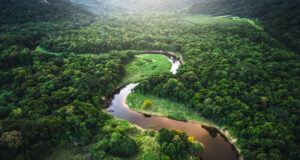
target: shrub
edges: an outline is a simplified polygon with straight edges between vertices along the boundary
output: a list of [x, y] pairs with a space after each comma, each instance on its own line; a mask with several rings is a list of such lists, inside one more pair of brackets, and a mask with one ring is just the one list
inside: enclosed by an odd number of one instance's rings
[[162, 154], [161, 159], [164, 160], [170, 160], [170, 157], [164, 154]]
[[146, 100], [143, 105], [142, 108], [144, 109], [148, 108], [152, 106], [152, 102], [148, 100]]
[[191, 143], [194, 141], [194, 137], [188, 137], [188, 142]]
[[201, 144], [196, 141], [195, 141], [193, 137], [188, 137], [185, 132], [183, 132], [180, 130], [173, 130], [171, 131], [165, 128], [161, 128], [158, 135], [157, 140], [159, 142], [160, 146], [161, 155], [161, 159], [187, 159], [188, 156], [192, 156], [194, 158], [200, 157], [203, 151], [203, 147], [202, 144]]
[[201, 155], [203, 151], [203, 145], [196, 141], [191, 141], [193, 142], [189, 143], [189, 153], [193, 155]]
[[101, 160], [105, 159], [107, 155], [106, 154], [105, 152], [96, 148], [93, 148], [91, 151], [92, 159], [95, 160]]
[[102, 140], [92, 148], [91, 155], [92, 153], [92, 157], [96, 159], [101, 155], [102, 159], [107, 153], [108, 155], [107, 156], [111, 155], [113, 156], [128, 157], [132, 156], [137, 153], [138, 149], [138, 147], [136, 143], [133, 139], [126, 135], [118, 132], [115, 132], [113, 133]]

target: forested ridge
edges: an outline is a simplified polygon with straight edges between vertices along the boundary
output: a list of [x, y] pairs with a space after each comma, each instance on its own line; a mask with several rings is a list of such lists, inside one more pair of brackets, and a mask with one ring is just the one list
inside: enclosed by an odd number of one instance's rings
[[300, 28], [300, 13], [299, 9], [300, 5], [300, 0], [267, 0], [263, 1], [257, 0], [218, 0], [216, 1], [200, 3], [196, 4], [189, 8], [189, 12], [193, 14], [204, 14], [217, 15], [221, 16], [226, 15], [245, 17], [254, 19], [258, 20], [258, 23], [262, 25], [267, 32], [271, 35], [275, 37], [280, 41], [291, 48], [298, 53], [300, 52], [299, 44]]
[[174, 11], [181, 10], [187, 8], [191, 5], [196, 4], [194, 3], [200, 2], [211, 1], [209, 0], [70, 0], [75, 3], [80, 4], [89, 9], [90, 9], [96, 13], [101, 15], [109, 13], [130, 12], [147, 12], [149, 11], [155, 13], [155, 12], [166, 11]]
[[0, 39], [1, 44], [0, 49], [3, 49], [13, 45], [23, 46], [28, 48], [33, 49], [39, 45], [41, 38], [45, 36], [56, 37], [59, 31], [65, 31], [71, 29], [78, 29], [81, 27], [87, 26], [93, 23], [96, 17], [90, 12], [80, 7], [73, 4], [66, 0], [50, 0], [46, 1], [38, 0], [30, 0], [26, 1], [18, 0], [2, 0], [0, 7], [0, 25], [1, 23], [0, 32], [1, 32]]
[[[275, 160], [286, 159], [295, 160], [300, 159], [299, 128], [300, 105], [299, 96], [300, 84], [299, 56], [270, 35], [271, 26], [268, 31], [258, 30], [246, 22], [233, 21], [229, 18], [219, 19], [227, 22], [217, 24], [209, 23], [197, 24], [186, 21], [187, 14], [176, 12], [152, 13], [127, 13], [107, 15], [97, 18], [94, 14], [67, 1], [48, 0], [49, 4], [43, 1], [33, 0], [31, 4], [20, 0], [1, 1], [0, 52], [0, 153], [1, 159], [40, 159], [58, 145], [76, 144], [93, 146], [87, 149], [93, 159], [121, 159], [129, 157], [149, 159], [177, 159], [186, 159], [193, 155], [195, 159], [200, 157], [201, 146], [191, 140], [183, 132], [162, 130], [157, 133], [150, 131], [139, 133], [128, 124], [117, 120], [102, 110], [107, 107], [108, 97], [121, 82], [125, 72], [124, 66], [132, 60], [136, 51], [143, 50], [160, 50], [171, 51], [182, 54], [186, 63], [180, 67], [176, 75], [169, 73], [159, 73], [141, 81], [134, 92], [150, 94], [184, 104], [198, 112], [202, 116], [221, 126], [227, 127], [237, 139], [237, 145], [241, 150], [241, 154], [245, 160]], [[146, 139], [154, 145], [159, 146], [155, 153], [145, 149], [146, 142], [141, 139]], [[287, 40], [297, 44], [297, 34], [293, 35], [291, 31]], [[92, 143], [91, 141], [96, 133], [101, 135], [100, 140]], [[298, 32], [296, 21], [291, 26], [293, 31]], [[279, 31], [273, 33], [279, 35], [283, 30], [279, 26]], [[185, 147], [185, 150], [179, 150], [173, 147]], [[37, 45], [45, 51], [36, 50]], [[28, 11], [21, 8], [35, 8]], [[113, 148], [116, 143], [122, 146]], [[278, 21], [287, 21], [278, 17]], [[217, 15], [226, 14], [220, 11]], [[142, 152], [142, 156], [134, 157]], [[293, 16], [298, 14], [290, 12]]]
[[[65, 51], [77, 53], [93, 53], [106, 52], [110, 50], [126, 50], [130, 49], [147, 50], [155, 49], [160, 50], [173, 50], [175, 51], [180, 49], [181, 42], [185, 39], [178, 39], [178, 35], [182, 35], [188, 31], [177, 29], [191, 26], [173, 22], [178, 19], [172, 14], [149, 14], [143, 15], [141, 14], [133, 16], [125, 13], [118, 16], [115, 15], [103, 17], [100, 21], [95, 22], [84, 30], [71, 30], [68, 32], [61, 32], [57, 37], [46, 37], [42, 39], [41, 46], [48, 50], [58, 52]], [[145, 30], [149, 28], [150, 30]], [[90, 47], [92, 45], [95, 47]]]
[[76, 23], [76, 20], [91, 19], [92, 15], [89, 11], [86, 10], [81, 7], [71, 3], [67, 0], [28, 0], [24, 1], [18, 0], [2, 0], [0, 8], [0, 23], [3, 24], [25, 23], [28, 22], [39, 22], [43, 21], [50, 22], [56, 22], [62, 20], [69, 20]]

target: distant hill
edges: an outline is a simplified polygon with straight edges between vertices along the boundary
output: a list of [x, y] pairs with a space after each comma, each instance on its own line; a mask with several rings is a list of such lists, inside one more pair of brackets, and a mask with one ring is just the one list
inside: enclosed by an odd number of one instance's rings
[[36, 22], [45, 21], [50, 22], [61, 20], [81, 18], [90, 19], [91, 17], [91, 13], [84, 9], [72, 3], [68, 0], [0, 0], [0, 24], [13, 24], [17, 23]]
[[263, 1], [259, 0], [219, 0], [211, 2], [198, 3], [189, 8], [189, 12], [193, 14], [197, 14], [222, 15], [230, 15], [243, 17], [254, 18], [258, 18], [260, 23], [265, 29], [269, 33], [279, 40], [284, 43], [295, 51], [299, 53], [300, 51], [300, 0], [267, 0]]
[[102, 15], [106, 13], [108, 13], [119, 10], [120, 8], [115, 7], [110, 4], [110, 0], [70, 0], [70, 1], [83, 7], [90, 10], [91, 11], [98, 14]]
[[209, 1], [211, 0], [71, 0], [71, 1], [84, 6], [96, 12], [101, 14], [107, 12], [111, 12], [132, 11], [165, 11], [176, 10], [180, 10], [184, 8], [189, 7], [194, 4], [200, 2], [204, 2]]
[[59, 35], [59, 31], [63, 30], [78, 29], [82, 27], [88, 26], [96, 20], [96, 15], [78, 5], [73, 3], [68, 0], [0, 0], [0, 51], [14, 44], [15, 45], [23, 46], [31, 49], [35, 49], [39, 45], [40, 41], [43, 37], [54, 37]]

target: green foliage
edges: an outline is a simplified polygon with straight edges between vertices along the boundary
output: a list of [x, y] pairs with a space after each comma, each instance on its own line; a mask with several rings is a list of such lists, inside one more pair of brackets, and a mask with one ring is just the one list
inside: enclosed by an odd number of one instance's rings
[[113, 15], [102, 17], [102, 21], [96, 21], [91, 25], [82, 30], [74, 29], [70, 30], [67, 32], [62, 32], [58, 35], [51, 37], [44, 37], [41, 42], [41, 47], [49, 51], [56, 52], [90, 53], [95, 53], [95, 54], [107, 52], [111, 50], [165, 50], [176, 51], [181, 49], [181, 42], [184, 41], [177, 36], [185, 33], [184, 29], [177, 29], [179, 28], [189, 28], [189, 25], [180, 23], [176, 21], [178, 15], [166, 14], [152, 14], [133, 15], [119, 16]]
[[2, 67], [0, 79], [3, 84], [1, 86], [2, 100], [0, 109], [1, 121], [1, 126], [0, 135], [5, 137], [5, 133], [10, 133], [14, 131], [21, 133], [21, 140], [19, 146], [29, 149], [25, 150], [19, 147], [12, 149], [8, 149], [10, 145], [4, 145], [1, 154], [2, 157], [7, 157], [11, 152], [23, 154], [27, 158], [33, 158], [37, 156], [42, 156], [45, 150], [40, 148], [48, 148], [57, 144], [68, 142], [73, 142], [85, 145], [102, 125], [104, 120], [110, 117], [101, 110], [106, 107], [107, 103], [106, 99], [121, 80], [124, 70], [121, 58], [125, 61], [132, 56], [117, 52], [99, 56], [87, 57], [72, 55], [52, 55], [36, 51], [32, 51], [22, 47], [14, 46], [1, 52], [0, 64]]
[[[78, 6], [73, 5], [67, 0], [29, 0], [25, 1], [21, 0], [2, 0], [0, 3], [0, 24], [7, 24], [22, 23], [31, 22], [50, 21], [52, 22], [60, 20], [68, 20], [72, 21], [81, 20], [93, 20], [90, 17], [92, 14]], [[85, 21], [80, 21], [83, 22]]]
[[[270, 37], [266, 32], [257, 30], [248, 24], [229, 25], [196, 25], [190, 29], [185, 29], [194, 34], [189, 34], [187, 42], [182, 44], [181, 52], [186, 62], [179, 70], [175, 76], [167, 73], [156, 74], [143, 81], [135, 88], [135, 92], [148, 95], [149, 94], [177, 101], [183, 103], [187, 106], [191, 106], [205, 117], [211, 119], [218, 124], [227, 126], [238, 139], [238, 144], [242, 150], [242, 154], [245, 159], [254, 159], [267, 157], [271, 157], [270, 151], [276, 149], [280, 151], [272, 153], [272, 157], [278, 157], [288, 159], [296, 159], [299, 152], [294, 146], [298, 146], [295, 140], [299, 138], [297, 131], [299, 130], [297, 118], [300, 114], [296, 106], [299, 104], [299, 71], [298, 67], [299, 56], [296, 54], [282, 47], [279, 42]], [[286, 150], [292, 151], [286, 155]]]
[[188, 152], [194, 155], [201, 155], [201, 154], [203, 151], [203, 147], [200, 143], [196, 141], [194, 141], [190, 142], [190, 143]]
[[162, 160], [170, 160], [170, 157], [164, 154], [162, 154], [161, 159]]
[[[189, 8], [189, 12], [194, 14], [197, 13], [222, 16], [227, 15], [237, 16], [242, 17], [247, 17], [241, 19], [249, 20], [245, 18], [250, 18], [255, 20], [259, 20], [259, 22], [268, 33], [275, 37], [287, 46], [291, 47], [294, 51], [298, 52], [300, 51], [299, 44], [300, 21], [299, 12], [300, 2], [293, 0], [269, 0], [265, 1], [255, 0], [219, 0], [206, 3], [200, 3], [196, 4]], [[252, 20], [248, 21], [253, 24]], [[256, 25], [253, 26], [257, 27]]]
[[158, 134], [157, 140], [160, 144], [161, 145], [160, 149], [161, 153], [161, 159], [186, 159], [189, 155], [191, 156], [200, 157], [203, 150], [203, 146], [196, 141], [192, 141], [190, 142], [187, 135], [183, 132], [179, 130], [174, 131], [176, 130], [169, 131], [169, 130], [165, 128], [161, 128], [159, 131], [159, 136]]
[[128, 157], [132, 156], [136, 154], [138, 150], [138, 147], [135, 141], [135, 140], [132, 139], [124, 134], [117, 132], [113, 132], [113, 133], [102, 140], [97, 144], [93, 147], [92, 151], [91, 151], [93, 159], [102, 159], [108, 154], [113, 156]]

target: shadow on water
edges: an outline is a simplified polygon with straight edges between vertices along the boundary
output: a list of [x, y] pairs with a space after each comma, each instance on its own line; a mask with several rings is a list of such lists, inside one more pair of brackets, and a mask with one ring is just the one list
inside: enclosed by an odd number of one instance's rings
[[170, 70], [170, 72], [173, 72], [171, 73], [176, 74], [178, 69], [180, 65], [180, 61], [175, 58], [172, 56], [167, 56], [169, 61], [171, 62], [172, 66]]
[[148, 118], [152, 116], [147, 114], [146, 114], [142, 114], [144, 115], [144, 117]]

